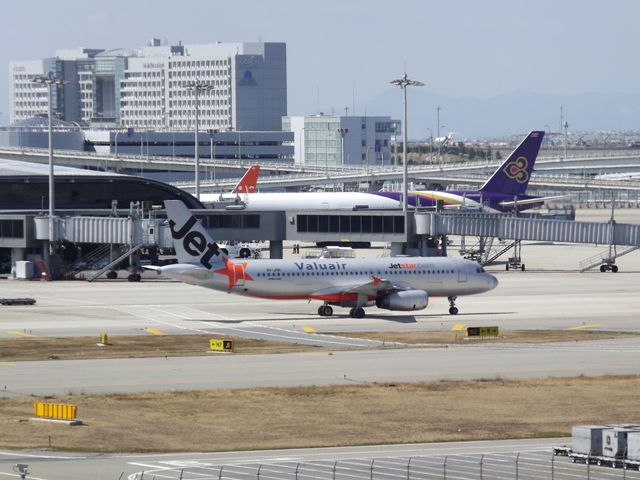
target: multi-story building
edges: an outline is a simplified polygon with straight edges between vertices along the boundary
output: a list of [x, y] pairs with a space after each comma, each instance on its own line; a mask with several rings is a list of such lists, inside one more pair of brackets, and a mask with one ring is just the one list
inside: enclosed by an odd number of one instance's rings
[[284, 117], [282, 121], [282, 130], [294, 132], [294, 153], [295, 163], [328, 166], [344, 165], [349, 166], [390, 165], [392, 160], [391, 139], [400, 130], [400, 121], [383, 116], [337, 116], [320, 114], [315, 116], [298, 116]]
[[282, 43], [221, 43], [202, 45], [162, 45], [159, 40], [153, 39], [149, 46], [135, 50], [124, 49], [110, 50], [81, 49], [57, 51], [55, 57], [36, 61], [10, 62], [11, 123], [17, 122], [47, 111], [47, 86], [32, 82], [34, 77], [50, 71], [65, 81], [64, 85], [54, 90], [52, 99], [54, 111], [62, 120], [147, 129], [193, 130], [195, 126], [196, 106], [195, 92], [187, 87], [195, 81], [207, 84], [207, 89], [198, 92], [199, 127], [203, 129], [269, 131], [280, 130], [282, 116], [286, 114], [286, 45]]

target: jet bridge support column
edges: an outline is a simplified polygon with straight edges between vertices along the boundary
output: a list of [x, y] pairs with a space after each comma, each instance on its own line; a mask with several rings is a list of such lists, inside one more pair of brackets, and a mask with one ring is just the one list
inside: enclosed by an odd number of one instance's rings
[[281, 240], [270, 240], [269, 243], [269, 250], [270, 258], [273, 259], [282, 259], [283, 257], [283, 241]]

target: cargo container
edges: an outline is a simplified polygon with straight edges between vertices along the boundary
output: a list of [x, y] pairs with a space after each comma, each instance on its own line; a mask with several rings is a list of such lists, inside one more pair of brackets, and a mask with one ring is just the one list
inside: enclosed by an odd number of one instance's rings
[[572, 427], [572, 444], [571, 448], [573, 452], [593, 456], [602, 455], [603, 449], [603, 431], [608, 428], [607, 426], [589, 425], [578, 425]]
[[614, 428], [609, 428], [602, 431], [602, 450], [601, 455], [608, 457], [623, 458], [625, 455], [627, 448], [627, 434], [634, 431], [634, 430], [616, 427]]

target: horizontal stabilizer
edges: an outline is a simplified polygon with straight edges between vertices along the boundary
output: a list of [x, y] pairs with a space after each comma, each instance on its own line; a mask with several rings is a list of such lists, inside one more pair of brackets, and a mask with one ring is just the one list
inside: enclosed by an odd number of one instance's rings
[[510, 207], [535, 204], [539, 203], [543, 203], [547, 201], [568, 197], [568, 195], [555, 195], [557, 196], [538, 197], [532, 198], [513, 201], [514, 200], [500, 202], [499, 204], [504, 207]]

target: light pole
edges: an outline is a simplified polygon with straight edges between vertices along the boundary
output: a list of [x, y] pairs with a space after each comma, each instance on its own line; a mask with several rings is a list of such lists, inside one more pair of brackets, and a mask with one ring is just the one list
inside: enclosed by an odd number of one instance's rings
[[211, 91], [214, 87], [208, 83], [202, 82], [196, 79], [195, 81], [189, 82], [185, 85], [186, 89], [194, 92], [195, 114], [195, 138], [194, 142], [195, 156], [195, 196], [199, 201], [200, 197], [200, 183], [199, 172], [200, 168], [199, 159], [199, 114], [198, 97], [200, 91]]
[[52, 97], [52, 88], [62, 86], [64, 83], [63, 79], [55, 76], [51, 71], [44, 75], [39, 75], [33, 78], [31, 82], [43, 84], [47, 85], [48, 107], [48, 142], [49, 176], [49, 250], [52, 254], [52, 243], [54, 239], [55, 192], [54, 175], [53, 150], [52, 131], [52, 118], [53, 114]]
[[407, 178], [408, 174], [407, 159], [407, 93], [406, 95], [407, 86], [425, 86], [422, 82], [409, 79], [406, 73], [401, 78], [392, 81], [389, 83], [400, 87], [403, 91], [403, 211], [405, 214], [405, 226], [406, 224], [406, 214], [408, 210], [408, 191]]

